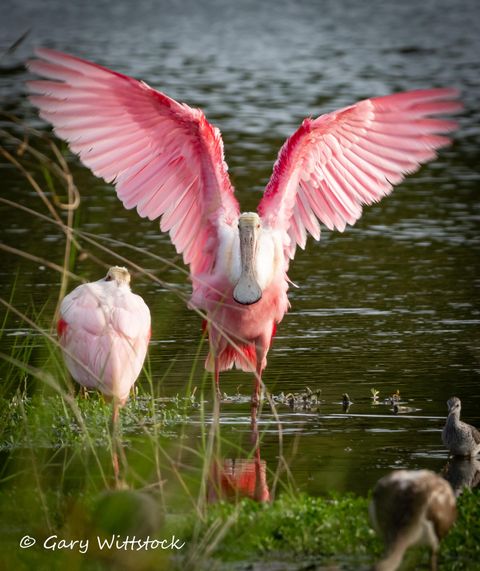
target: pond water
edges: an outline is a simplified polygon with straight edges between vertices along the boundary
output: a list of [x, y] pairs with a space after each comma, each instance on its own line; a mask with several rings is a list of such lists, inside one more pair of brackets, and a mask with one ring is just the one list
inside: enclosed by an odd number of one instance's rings
[[[30, 28], [30, 33], [16, 51], [0, 59], [0, 95], [3, 109], [26, 120], [30, 125], [46, 129], [23, 94], [27, 73], [16, 67], [30, 57], [35, 46], [47, 46], [67, 51], [142, 79], [176, 99], [203, 108], [209, 120], [222, 130], [230, 173], [243, 210], [254, 210], [269, 177], [279, 147], [306, 116], [316, 116], [367, 97], [423, 87], [450, 86], [460, 88], [465, 108], [453, 146], [441, 152], [439, 158], [402, 183], [388, 199], [366, 210], [358, 224], [341, 234], [323, 230], [321, 242], [310, 241], [291, 264], [290, 279], [300, 286], [289, 291], [292, 308], [279, 327], [263, 381], [273, 394], [321, 389], [320, 409], [306, 412], [279, 405], [284, 455], [289, 461], [292, 480], [298, 488], [317, 494], [331, 490], [364, 492], [390, 467], [442, 469], [448, 458], [439, 438], [446, 411], [446, 401], [453, 393], [463, 400], [463, 419], [480, 426], [480, 407], [479, 206], [480, 43], [477, 2], [424, 2], [286, 1], [138, 1], [134, 7], [127, 0], [68, 3], [57, 0], [5, 2], [0, 30], [3, 49]], [[147, 250], [173, 260], [175, 252], [156, 223], [139, 219], [135, 212], [125, 211], [109, 186], [96, 179], [71, 156], [69, 160], [83, 199], [77, 222], [82, 230], [115, 238], [146, 250], [134, 254], [135, 261], [177, 288], [175, 292], [142, 278], [133, 283], [153, 311], [153, 334], [149, 360], [157, 393], [165, 397], [183, 393], [193, 370], [193, 385], [202, 383], [201, 365], [195, 366], [201, 335], [200, 319], [186, 307], [179, 294], [188, 295], [189, 284], [181, 270], [169, 269], [148, 257]], [[23, 312], [43, 308], [43, 319], [54, 311], [59, 282], [58, 274], [11, 254], [2, 253], [0, 288], [6, 300], [14, 287], [14, 305]], [[56, 228], [2, 204], [1, 242], [62, 264], [65, 237]], [[223, 402], [220, 413], [221, 433], [231, 444], [230, 457], [251, 429], [248, 398]], [[1, 158], [1, 195], [43, 212], [39, 199], [21, 175]], [[261, 458], [275, 471], [279, 453], [279, 428], [267, 406], [258, 418]], [[229, 395], [250, 395], [252, 378], [235, 370], [222, 376], [222, 389]], [[19, 333], [36, 334], [25, 323], [10, 317], [2, 342], [2, 351], [7, 354]], [[104, 271], [89, 258], [75, 262], [75, 273], [96, 280]], [[382, 399], [398, 391], [407, 410], [395, 415]], [[354, 403], [345, 413], [340, 402], [346, 392]], [[370, 389], [379, 390], [381, 405], [372, 405]], [[190, 430], [194, 436], [199, 419], [193, 414]], [[32, 353], [38, 367], [46, 355]], [[118, 251], [133, 256], [126, 247]]]

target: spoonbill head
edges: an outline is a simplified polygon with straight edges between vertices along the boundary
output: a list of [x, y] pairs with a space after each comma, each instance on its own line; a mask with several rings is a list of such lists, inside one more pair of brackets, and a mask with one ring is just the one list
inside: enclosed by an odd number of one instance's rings
[[244, 305], [250, 305], [259, 301], [262, 296], [262, 289], [258, 281], [258, 273], [257, 266], [260, 261], [258, 258], [258, 246], [261, 230], [261, 220], [257, 213], [248, 212], [240, 214], [238, 224], [241, 274], [233, 290], [233, 299], [237, 302]]
[[125, 285], [129, 286], [131, 279], [131, 275], [125, 267], [114, 266], [109, 269], [105, 278], [106, 282], [114, 281], [118, 287]]
[[202, 111], [180, 103], [142, 82], [87, 61], [54, 50], [40, 49], [28, 68], [44, 79], [29, 82], [30, 99], [40, 110], [40, 116], [53, 124], [56, 134], [69, 142], [71, 148], [94, 174], [114, 184], [118, 196], [126, 208], [136, 208], [140, 216], [153, 220], [161, 217], [160, 230], [168, 232], [176, 249], [190, 267], [193, 290], [190, 306], [204, 313], [211, 344], [205, 367], [214, 371], [218, 391], [219, 372], [235, 366], [256, 373], [254, 395], [258, 394], [267, 354], [277, 325], [289, 308], [287, 270], [298, 246], [304, 249], [308, 235], [320, 239], [320, 222], [330, 229], [343, 230], [361, 217], [363, 204], [371, 204], [388, 195], [407, 173], [413, 173], [424, 163], [435, 158], [437, 149], [451, 143], [444, 134], [457, 128], [454, 121], [437, 116], [461, 110], [457, 90], [448, 88], [419, 90], [368, 99], [312, 119], [306, 119], [281, 148], [271, 178], [255, 213], [241, 213], [228, 174], [220, 131], [209, 123]]

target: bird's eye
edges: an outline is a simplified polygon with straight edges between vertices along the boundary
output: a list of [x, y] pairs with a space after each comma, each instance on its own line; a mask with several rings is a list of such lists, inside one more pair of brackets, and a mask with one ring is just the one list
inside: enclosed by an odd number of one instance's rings
[[112, 281], [112, 277], [108, 275], [107, 277], [106, 275], [105, 281]]

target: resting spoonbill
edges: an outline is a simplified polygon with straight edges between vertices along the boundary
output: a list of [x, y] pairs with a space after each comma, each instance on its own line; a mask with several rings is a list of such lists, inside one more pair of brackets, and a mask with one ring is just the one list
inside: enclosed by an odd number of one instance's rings
[[80, 285], [64, 298], [61, 304], [57, 329], [66, 365], [73, 378], [81, 385], [87, 388], [96, 388], [113, 401], [113, 423], [118, 420], [118, 408], [126, 403], [130, 391], [141, 371], [146, 355], [150, 337], [151, 325], [150, 311], [141, 297], [130, 291], [130, 274], [126, 268], [115, 266], [109, 269], [106, 277], [95, 282]]
[[29, 62], [29, 70], [47, 79], [29, 82], [30, 99], [40, 110], [40, 116], [53, 124], [55, 131], [96, 175], [114, 184], [119, 198], [127, 209], [136, 207], [139, 215], [153, 220], [161, 217], [160, 229], [169, 233], [174, 245], [190, 268], [193, 289], [190, 305], [206, 313], [210, 348], [205, 367], [214, 373], [218, 392], [219, 372], [235, 366], [255, 373], [255, 399], [258, 394], [267, 353], [277, 326], [289, 308], [287, 271], [297, 246], [304, 248], [308, 233], [319, 240], [321, 222], [331, 229], [343, 230], [361, 217], [362, 205], [377, 202], [408, 174], [436, 156], [435, 149], [445, 146], [451, 141], [441, 134], [455, 130], [456, 122], [431, 116], [460, 110], [457, 91], [451, 88], [420, 90], [369, 99], [313, 119], [307, 118], [281, 148], [270, 180], [256, 212], [241, 213], [227, 171], [220, 132], [207, 121], [201, 110], [179, 103], [144, 83], [73, 56], [47, 49], [38, 49], [38, 59]]

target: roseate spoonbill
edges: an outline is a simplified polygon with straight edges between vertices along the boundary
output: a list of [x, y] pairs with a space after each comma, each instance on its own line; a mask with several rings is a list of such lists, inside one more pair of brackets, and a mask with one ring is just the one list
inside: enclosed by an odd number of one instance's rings
[[71, 148], [94, 174], [115, 185], [117, 194], [127, 209], [136, 207], [139, 215], [153, 220], [161, 217], [160, 229], [169, 233], [174, 245], [190, 268], [193, 289], [190, 306], [206, 313], [210, 347], [205, 368], [214, 372], [218, 392], [219, 373], [233, 366], [256, 373], [254, 396], [258, 394], [267, 353], [277, 326], [289, 308], [287, 271], [297, 246], [304, 248], [308, 233], [319, 240], [321, 221], [330, 229], [344, 230], [361, 216], [362, 205], [377, 202], [408, 174], [436, 156], [435, 149], [448, 145], [451, 140], [439, 134], [455, 130], [456, 122], [431, 116], [460, 110], [462, 106], [456, 101], [457, 91], [449, 88], [422, 90], [369, 99], [313, 119], [307, 118], [282, 147], [257, 212], [241, 213], [228, 176], [220, 131], [208, 122], [201, 110], [179, 103], [144, 83], [81, 59], [49, 49], [38, 49], [38, 59], [29, 62], [29, 70], [47, 79], [28, 82], [30, 99], [40, 110], [40, 116], [53, 124], [56, 134], [69, 142]]
[[63, 349], [65, 363], [73, 378], [81, 385], [87, 388], [96, 388], [113, 401], [113, 423], [118, 419], [118, 408], [126, 403], [130, 391], [141, 371], [145, 358], [150, 337], [151, 325], [150, 311], [141, 297], [130, 291], [130, 274], [126, 268], [115, 266], [109, 269], [106, 277], [94, 282], [80, 285], [63, 299], [60, 309], [60, 316], [57, 326], [60, 343]]
[[400, 566], [405, 550], [416, 544], [425, 544], [431, 547], [431, 571], [437, 570], [437, 553], [440, 540], [446, 535], [456, 518], [456, 501], [450, 484], [430, 470], [408, 471], [399, 469], [380, 479], [374, 488], [372, 501], [369, 508], [371, 520], [376, 531], [383, 537], [386, 547], [385, 557], [375, 567], [375, 571], [394, 571]]
[[453, 456], [476, 456], [480, 451], [480, 431], [473, 426], [461, 421], [460, 419], [461, 403], [460, 399], [454, 396], [447, 401], [448, 413], [446, 423], [442, 432], [442, 441]]

